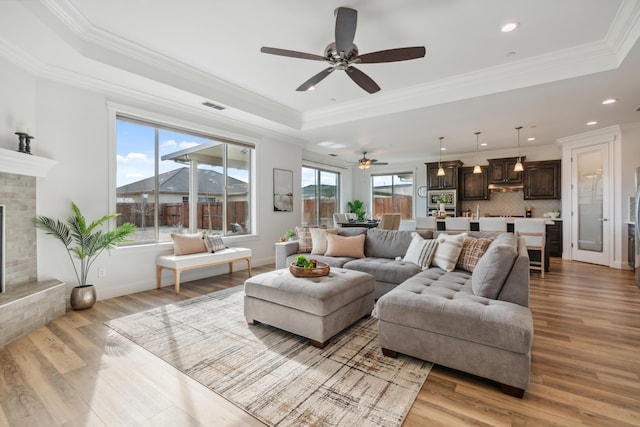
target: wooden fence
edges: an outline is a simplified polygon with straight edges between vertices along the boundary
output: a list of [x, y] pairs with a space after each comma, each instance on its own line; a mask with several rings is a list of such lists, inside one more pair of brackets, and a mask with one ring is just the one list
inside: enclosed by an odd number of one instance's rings
[[[141, 228], [152, 226], [154, 222], [154, 212], [155, 204], [151, 203], [117, 203], [118, 223], [119, 225], [125, 222], [130, 222]], [[197, 219], [197, 229], [205, 229], [222, 230], [223, 212], [224, 206], [223, 202], [200, 202], [196, 205], [198, 210]], [[159, 226], [176, 226], [181, 225], [185, 228], [189, 228], [189, 202], [182, 203], [168, 203], [160, 205], [159, 216]], [[227, 202], [228, 209], [227, 216], [227, 225], [230, 230], [233, 224], [238, 224], [242, 227], [247, 226], [246, 222], [249, 216], [248, 203], [244, 201]]]

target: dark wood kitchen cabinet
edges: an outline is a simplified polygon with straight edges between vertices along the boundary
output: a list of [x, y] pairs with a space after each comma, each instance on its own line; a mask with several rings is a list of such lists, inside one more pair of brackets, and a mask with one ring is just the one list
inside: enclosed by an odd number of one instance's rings
[[439, 162], [425, 163], [427, 169], [427, 186], [429, 190], [457, 189], [458, 183], [458, 170], [464, 164], [460, 161], [456, 160], [454, 161], [447, 161], [441, 163], [445, 172], [445, 176], [437, 176], [437, 172], [439, 167]]
[[463, 167], [459, 168], [459, 177], [458, 190], [459, 200], [464, 201], [489, 200], [488, 184], [488, 167], [484, 166], [481, 174], [473, 174], [473, 167]]
[[[523, 184], [523, 172], [516, 172], [513, 170], [517, 161], [517, 157], [510, 158], [490, 159], [488, 160], [489, 164], [488, 171], [489, 169], [489, 175], [488, 179], [490, 184]], [[525, 158], [524, 156], [520, 160], [524, 163]]]
[[561, 199], [561, 160], [550, 160], [546, 161], [527, 162], [525, 165], [524, 176], [524, 200]]

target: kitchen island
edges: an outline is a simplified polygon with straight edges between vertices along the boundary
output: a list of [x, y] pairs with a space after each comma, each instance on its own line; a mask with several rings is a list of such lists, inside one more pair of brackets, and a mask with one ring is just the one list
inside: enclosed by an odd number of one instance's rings
[[[545, 271], [549, 271], [549, 259], [551, 256], [558, 257], [562, 256], [563, 241], [562, 236], [562, 218], [544, 218], [546, 225], [545, 261]], [[514, 220], [522, 217], [506, 217], [507, 227], [507, 232], [514, 232]], [[445, 222], [445, 218], [441, 219], [437, 219], [437, 231], [446, 231]], [[472, 219], [470, 222], [471, 231], [479, 231], [479, 223], [477, 219]], [[535, 261], [539, 260], [539, 255], [537, 251], [535, 252], [530, 252], [530, 256], [531, 260]]]

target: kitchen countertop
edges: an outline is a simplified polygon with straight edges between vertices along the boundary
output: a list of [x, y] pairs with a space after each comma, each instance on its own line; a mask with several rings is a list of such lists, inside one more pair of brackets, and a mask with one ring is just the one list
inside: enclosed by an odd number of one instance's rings
[[[546, 219], [545, 224], [554, 224], [556, 220], [557, 221], [562, 221], [562, 218], [558, 217], [559, 218], [532, 218], [510, 217], [505, 217], [507, 224], [513, 224], [515, 219]], [[478, 219], [471, 219], [470, 223], [479, 223]], [[440, 222], [445, 222], [445, 218], [438, 218], [437, 221]]]

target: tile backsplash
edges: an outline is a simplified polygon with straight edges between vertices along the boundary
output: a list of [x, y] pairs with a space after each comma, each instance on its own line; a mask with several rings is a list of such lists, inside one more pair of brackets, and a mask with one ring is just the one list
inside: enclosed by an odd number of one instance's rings
[[476, 209], [479, 205], [479, 210], [480, 216], [490, 215], [499, 216], [525, 216], [525, 207], [529, 206], [533, 208], [532, 213], [532, 217], [543, 217], [543, 214], [555, 209], [561, 210], [561, 200], [524, 200], [524, 192], [506, 192], [504, 193], [496, 192], [489, 195], [490, 199], [485, 201], [465, 201], [459, 202], [459, 210], [462, 211], [469, 209], [474, 214], [476, 214]]

